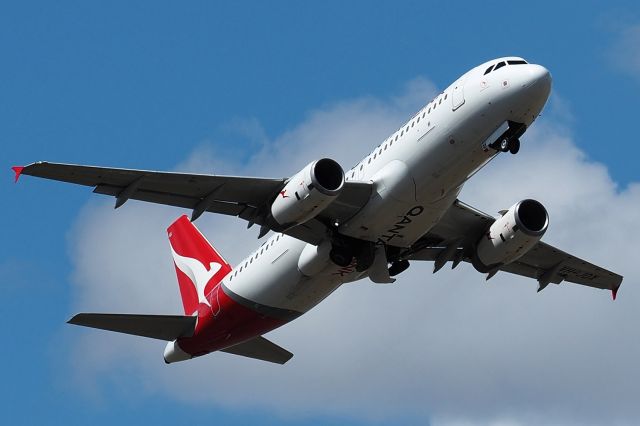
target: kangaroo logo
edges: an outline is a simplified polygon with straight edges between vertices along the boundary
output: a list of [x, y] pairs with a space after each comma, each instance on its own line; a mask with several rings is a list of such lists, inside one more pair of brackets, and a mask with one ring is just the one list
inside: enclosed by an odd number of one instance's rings
[[172, 255], [176, 265], [183, 273], [189, 277], [196, 289], [199, 303], [203, 303], [210, 307], [210, 303], [207, 300], [204, 293], [206, 285], [215, 274], [221, 269], [222, 265], [216, 262], [210, 262], [209, 269], [208, 271], [204, 264], [197, 259], [178, 255], [171, 246]]

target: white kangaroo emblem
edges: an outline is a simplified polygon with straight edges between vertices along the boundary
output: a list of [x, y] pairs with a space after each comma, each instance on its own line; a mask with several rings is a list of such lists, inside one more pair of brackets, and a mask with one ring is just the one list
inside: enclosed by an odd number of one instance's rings
[[171, 246], [172, 254], [175, 264], [182, 272], [190, 278], [196, 289], [198, 297], [199, 303], [203, 303], [209, 306], [211, 305], [207, 300], [204, 293], [206, 285], [213, 276], [221, 269], [222, 265], [215, 262], [210, 262], [210, 269], [207, 271], [206, 267], [197, 259], [182, 256], [176, 253]]

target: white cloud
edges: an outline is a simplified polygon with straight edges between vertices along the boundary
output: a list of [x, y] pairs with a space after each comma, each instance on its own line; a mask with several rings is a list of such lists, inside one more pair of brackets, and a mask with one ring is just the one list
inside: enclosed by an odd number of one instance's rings
[[[123, 392], [157, 393], [189, 403], [215, 405], [236, 409], [263, 408], [288, 418], [334, 415], [362, 419], [387, 420], [399, 417], [449, 424], [637, 423], [640, 413], [638, 405], [640, 342], [634, 319], [640, 301], [634, 287], [638, 275], [632, 246], [640, 237], [637, 225], [640, 191], [638, 183], [619, 189], [603, 165], [591, 160], [574, 144], [570, 131], [546, 117], [527, 133], [518, 156], [503, 155], [473, 178], [460, 198], [492, 213], [528, 196], [541, 200], [551, 213], [551, 225], [546, 240], [627, 276], [616, 303], [604, 292], [569, 284], [550, 287], [538, 295], [533, 281], [500, 273], [488, 283], [468, 265], [430, 275], [432, 264], [414, 264], [394, 285], [375, 285], [365, 281], [344, 286], [308, 314], [270, 334], [270, 338], [296, 353], [294, 358], [283, 367], [219, 353], [166, 367], [162, 360], [163, 343], [103, 332], [75, 330], [72, 358], [79, 383], [98, 390], [110, 383]], [[131, 202], [114, 213], [111, 200], [91, 199], [69, 233], [77, 310], [180, 314], [180, 301], [164, 230], [180, 212], [172, 208]], [[244, 135], [257, 135], [257, 152], [243, 164], [232, 164], [218, 157], [214, 146], [199, 147], [178, 169], [272, 176], [290, 175], [311, 160], [327, 154], [350, 167], [436, 91], [427, 80], [415, 80], [398, 99], [365, 98], [346, 101], [310, 112], [303, 122], [270, 142], [254, 123]], [[197, 225], [233, 264], [256, 246], [256, 230], [233, 218], [204, 215]]]
[[634, 24], [616, 25], [615, 30], [616, 36], [613, 44], [608, 53], [609, 58], [617, 68], [632, 76], [637, 77], [640, 75], [640, 24], [636, 23]]

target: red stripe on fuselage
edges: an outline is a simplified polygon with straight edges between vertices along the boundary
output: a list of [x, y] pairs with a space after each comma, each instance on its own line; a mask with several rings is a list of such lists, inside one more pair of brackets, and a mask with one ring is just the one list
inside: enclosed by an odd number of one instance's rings
[[229, 347], [266, 333], [285, 324], [287, 320], [274, 318], [263, 315], [232, 300], [223, 290], [222, 285], [217, 285], [207, 297], [211, 307], [201, 303], [198, 307], [198, 320], [195, 332], [192, 337], [178, 339], [178, 343], [181, 349], [194, 356], [198, 356]]

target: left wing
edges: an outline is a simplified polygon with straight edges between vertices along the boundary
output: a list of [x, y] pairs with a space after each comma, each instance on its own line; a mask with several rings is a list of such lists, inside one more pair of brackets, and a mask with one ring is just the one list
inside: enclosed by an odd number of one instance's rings
[[[21, 174], [94, 187], [93, 193], [116, 196], [116, 209], [131, 199], [192, 209], [192, 221], [206, 212], [237, 216], [249, 222], [249, 226], [256, 224], [267, 227], [266, 218], [272, 202], [288, 180], [280, 179], [194, 174], [111, 168], [79, 165], [39, 162], [23, 167], [14, 167], [17, 179]], [[336, 220], [342, 223], [359, 211], [368, 200], [372, 189], [370, 183], [349, 181], [345, 183], [342, 192], [332, 204], [315, 218], [289, 229], [285, 233], [301, 240], [316, 244], [326, 235], [327, 227]], [[269, 229], [261, 230], [261, 236]]]
[[[454, 267], [460, 260], [469, 261], [468, 248], [475, 243], [496, 219], [458, 200], [452, 206], [439, 223], [409, 249], [400, 255], [406, 260], [427, 260], [435, 262], [436, 270], [449, 260], [454, 261]], [[596, 288], [611, 290], [614, 298], [621, 284], [623, 277], [565, 252], [543, 242], [539, 241], [532, 249], [514, 262], [500, 266], [500, 270], [536, 279], [539, 283], [538, 292], [551, 283], [560, 284], [563, 280]]]

